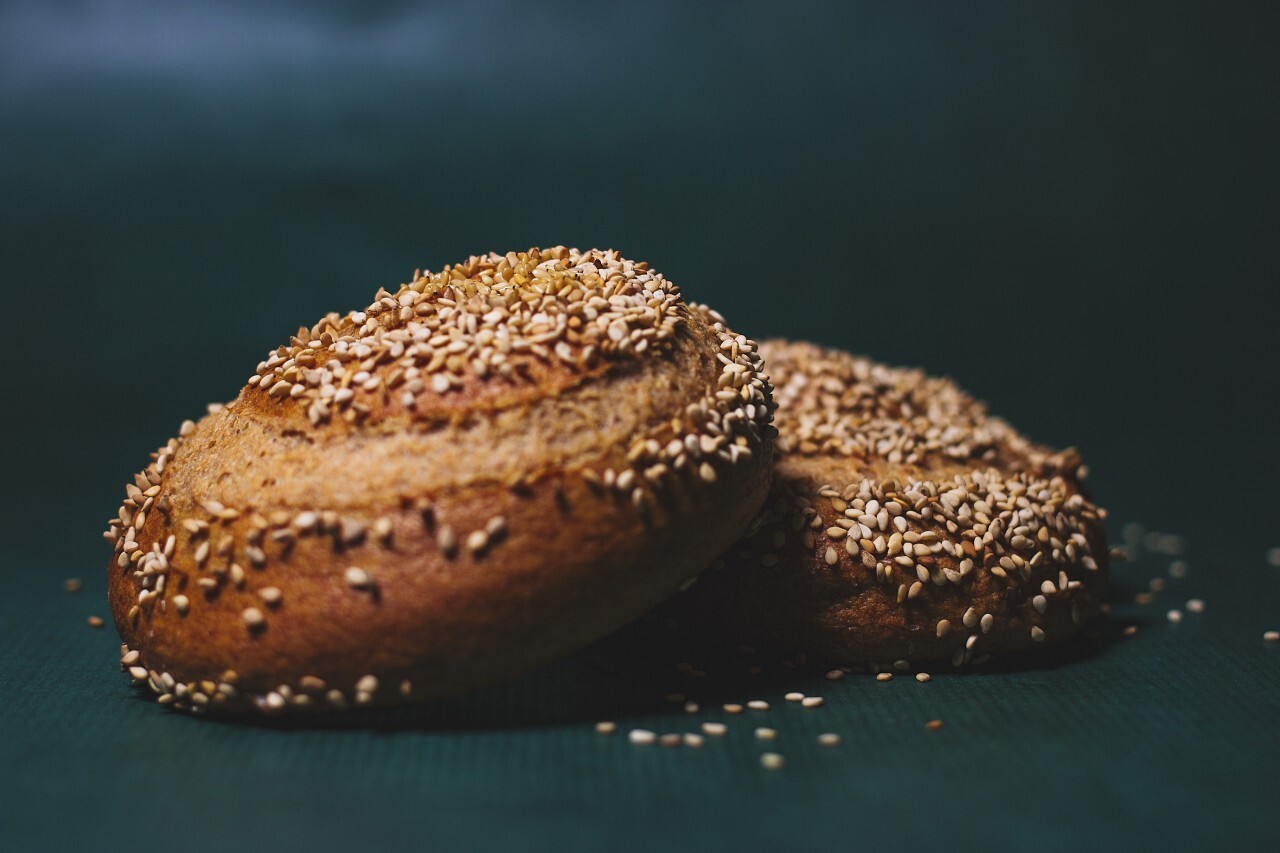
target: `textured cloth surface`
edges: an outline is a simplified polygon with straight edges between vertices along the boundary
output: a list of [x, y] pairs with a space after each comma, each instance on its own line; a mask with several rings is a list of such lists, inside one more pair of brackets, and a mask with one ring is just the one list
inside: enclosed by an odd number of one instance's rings
[[[947, 845], [963, 849], [1269, 849], [1274, 841], [1273, 797], [1280, 746], [1280, 644], [1263, 642], [1263, 630], [1280, 626], [1275, 607], [1280, 571], [1259, 579], [1251, 594], [1196, 563], [1185, 580], [1171, 579], [1152, 605], [1133, 605], [1130, 593], [1161, 573], [1169, 559], [1148, 556], [1119, 570], [1124, 602], [1096, 635], [1032, 668], [990, 666], [959, 674], [939, 665], [927, 684], [901, 673], [885, 684], [864, 673], [828, 682], [821, 667], [787, 668], [774, 661], [750, 676], [750, 659], [686, 648], [657, 629], [638, 627], [516, 682], [431, 706], [372, 715], [265, 725], [195, 719], [163, 709], [116, 671], [114, 631], [89, 629], [85, 616], [102, 612], [100, 580], [71, 595], [49, 574], [22, 576], [4, 598], [0, 759], [4, 833], [18, 848], [183, 849], [755, 849], [802, 844], [866, 850]], [[703, 721], [725, 721], [729, 731], [697, 748], [629, 744], [633, 726], [661, 733], [699, 731]], [[1164, 613], [1199, 593], [1206, 609], [1172, 625]], [[825, 697], [824, 706], [806, 709], [782, 697], [792, 690]], [[729, 715], [719, 706], [761, 698], [770, 709]], [[771, 773], [758, 763], [766, 750], [783, 754], [786, 766]], [[701, 704], [695, 714], [667, 697], [676, 691]], [[836, 748], [817, 745], [823, 731], [842, 736]], [[602, 718], [619, 723], [612, 736], [593, 730]], [[681, 673], [684, 661], [706, 669], [705, 679]], [[756, 740], [758, 725], [777, 729], [776, 741]]]

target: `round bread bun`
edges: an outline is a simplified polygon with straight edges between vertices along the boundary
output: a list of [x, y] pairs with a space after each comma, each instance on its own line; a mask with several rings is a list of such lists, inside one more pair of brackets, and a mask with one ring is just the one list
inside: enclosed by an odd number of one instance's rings
[[744, 532], [768, 492], [772, 471], [772, 392], [753, 342], [730, 331], [716, 312], [684, 302], [677, 287], [649, 268], [608, 251], [555, 248], [475, 257], [377, 296], [365, 310], [327, 316], [268, 355], [236, 398], [182, 429], [135, 479], [105, 536], [114, 544], [108, 588], [126, 670], [176, 709], [274, 712], [396, 703], [451, 693], [516, 674], [589, 642], [639, 616], [690, 579]]
[[1075, 451], [1056, 452], [1028, 441], [949, 381], [805, 343], [771, 341], [760, 345], [778, 403], [775, 481], [769, 499], [750, 532], [670, 606], [675, 618], [741, 644], [766, 644], [852, 664], [947, 659], [959, 666], [991, 653], [1035, 649], [1068, 636], [1097, 614], [1106, 590], [1108, 565], [1101, 510], [1081, 492], [1082, 465]]

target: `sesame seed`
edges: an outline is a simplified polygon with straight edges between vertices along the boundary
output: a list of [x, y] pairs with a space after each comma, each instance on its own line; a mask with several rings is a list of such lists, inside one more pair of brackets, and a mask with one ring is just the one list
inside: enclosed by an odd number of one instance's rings
[[718, 722], [703, 722], [702, 729], [705, 734], [712, 736], [721, 736], [725, 735], [727, 731], [727, 727], [724, 723]]
[[658, 736], [652, 731], [638, 728], [630, 730], [628, 737], [629, 741], [634, 744], [645, 745], [650, 745], [656, 742]]
[[270, 606], [275, 606], [279, 604], [282, 598], [282, 591], [277, 587], [269, 586], [261, 589], [258, 593], [261, 599]]
[[826, 680], [833, 681], [840, 680], [845, 677], [845, 672], [839, 669], [835, 669], [827, 672], [824, 676]]
[[190, 602], [188, 596], [179, 594], [174, 597], [173, 602], [175, 608], [180, 615], [186, 615], [189, 609]]
[[683, 744], [692, 748], [701, 748], [704, 744], [704, 737], [697, 733], [691, 732], [683, 733]]
[[1183, 613], [1177, 609], [1170, 609], [1166, 615], [1168, 621], [1175, 624], [1183, 621]]
[[752, 700], [747, 703], [747, 707], [752, 710], [762, 711], [770, 709], [767, 701], [763, 700]]
[[822, 746], [831, 747], [838, 746], [841, 742], [841, 737], [835, 733], [822, 733], [817, 736], [817, 743]]
[[880, 672], [875, 676], [877, 681], [884, 682], [889, 681], [893, 679], [893, 673], [889, 672]]
[[478, 554], [483, 551], [489, 545], [489, 538], [487, 533], [483, 530], [475, 530], [470, 533], [466, 540], [466, 548], [474, 554]]
[[776, 740], [778, 732], [775, 729], [766, 727], [757, 727], [754, 732], [756, 739], [763, 740]]
[[776, 753], [768, 752], [760, 755], [760, 763], [764, 768], [772, 771], [781, 769], [785, 764], [785, 758], [781, 755]]
[[936, 634], [938, 638], [945, 637], [949, 632], [951, 628], [950, 620], [944, 619], [938, 621], [936, 628]]
[[684, 709], [685, 713], [694, 714], [698, 713], [700, 711], [700, 707], [698, 703], [693, 701], [688, 701], [684, 703]]
[[928, 683], [931, 679], [931, 675], [927, 672], [920, 672], [915, 675], [915, 679], [920, 683]]
[[825, 702], [824, 698], [819, 696], [806, 696], [801, 702], [802, 707], [807, 708], [815, 708], [823, 706]]
[[1196, 598], [1191, 598], [1186, 603], [1186, 611], [1197, 614], [1203, 613], [1206, 607], [1205, 603], [1202, 599]]
[[943, 722], [939, 719], [935, 719], [925, 723], [925, 728], [929, 731], [937, 731], [943, 728]]
[[1268, 642], [1280, 642], [1280, 631], [1270, 630], [1263, 633], [1263, 639]]
[[784, 695], [784, 700], [790, 702], [800, 702], [805, 698], [805, 694], [798, 692], [789, 692]]
[[1033, 641], [1039, 642], [1043, 641], [1046, 637], [1044, 630], [1038, 626], [1032, 626], [1030, 630], [1030, 634]]
[[678, 733], [664, 733], [658, 738], [659, 742], [662, 746], [671, 747], [679, 746], [682, 741], [682, 736]]
[[265, 617], [261, 610], [255, 607], [247, 607], [242, 612], [242, 621], [251, 629], [261, 628], [265, 623]]
[[357, 567], [348, 567], [344, 573], [344, 577], [348, 585], [354, 589], [366, 589], [372, 585], [372, 579], [369, 573], [364, 569]]
[[1280, 568], [1280, 547], [1272, 547], [1267, 551], [1266, 560], [1269, 565], [1273, 567]]
[[64, 580], [63, 585], [64, 590], [69, 593], [74, 593], [80, 591], [82, 588], [82, 582], [80, 579], [72, 577]]
[[595, 724], [595, 731], [600, 734], [612, 734], [616, 731], [617, 727], [616, 723], [611, 721], [600, 721]]
[[727, 703], [722, 706], [725, 712], [731, 714], [742, 714], [744, 709], [743, 705], [735, 703]]
[[97, 629], [98, 628], [102, 628], [105, 624], [103, 619], [95, 615], [87, 617], [87, 623], [89, 627]]
[[1134, 625], [1128, 625], [1123, 628], [1122, 633], [1125, 636], [1135, 636], [1138, 632], [1138, 626]]

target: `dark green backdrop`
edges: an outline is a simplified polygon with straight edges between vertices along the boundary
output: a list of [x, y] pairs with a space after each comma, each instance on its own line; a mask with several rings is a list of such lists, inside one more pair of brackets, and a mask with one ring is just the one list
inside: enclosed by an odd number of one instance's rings
[[[800, 845], [1021, 848], [1271, 846], [1273, 839], [1280, 646], [1262, 644], [1262, 630], [1280, 627], [1280, 573], [1263, 559], [1280, 540], [1275, 446], [1277, 239], [1280, 235], [1280, 17], [1274, 4], [1169, 3], [502, 4], [11, 3], [0, 5], [0, 273], [5, 302], [4, 513], [9, 524], [0, 601], [0, 828], [22, 848], [292, 846], [745, 848]], [[1182, 534], [1191, 571], [1146, 608], [1130, 600], [1169, 560], [1153, 554], [1119, 571], [1119, 620], [1053, 666], [884, 684], [784, 672], [760, 691], [827, 691], [826, 709], [770, 711], [791, 763], [776, 776], [760, 772], [747, 722], [704, 751], [639, 751], [589, 731], [597, 715], [668, 731], [705, 719], [666, 711], [659, 698], [680, 679], [646, 661], [629, 661], [636, 677], [607, 676], [584, 654], [518, 684], [405, 716], [295, 732], [189, 721], [138, 700], [114, 670], [114, 636], [82, 627], [86, 614], [105, 614], [103, 526], [129, 473], [204, 403], [231, 398], [266, 350], [326, 312], [363, 306], [375, 290], [477, 251], [559, 243], [613, 247], [647, 260], [753, 337], [799, 336], [952, 375], [1037, 439], [1081, 447], [1112, 518]], [[1196, 593], [1210, 606], [1174, 627], [1163, 613]], [[818, 751], [811, 736], [826, 729], [845, 735], [841, 751]], [[706, 697], [747, 697], [747, 685], [699, 686]], [[59, 591], [71, 575], [87, 581], [77, 597]], [[926, 738], [922, 723], [936, 716], [948, 727]], [[1137, 618], [1138, 637], [1107, 642]]]

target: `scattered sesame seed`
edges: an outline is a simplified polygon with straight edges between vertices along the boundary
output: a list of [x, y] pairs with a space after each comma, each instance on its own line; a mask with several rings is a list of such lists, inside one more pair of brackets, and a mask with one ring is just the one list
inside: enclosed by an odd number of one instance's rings
[[189, 609], [190, 599], [185, 595], [178, 594], [173, 599], [173, 603], [175, 608], [179, 615], [186, 615]]
[[889, 672], [880, 672], [875, 676], [877, 681], [884, 682], [889, 681], [893, 679], [893, 673]]
[[69, 593], [74, 593], [80, 591], [82, 588], [82, 582], [80, 579], [72, 577], [64, 580], [63, 585], [64, 590]]
[[803, 708], [814, 708], [823, 706], [825, 702], [824, 698], [819, 696], [807, 696], [800, 701]]
[[747, 707], [752, 710], [763, 711], [770, 709], [767, 701], [763, 700], [752, 700], [747, 703]]
[[840, 680], [845, 677], [845, 672], [839, 669], [835, 669], [827, 672], [825, 675], [826, 680], [833, 681]]
[[243, 610], [241, 615], [244, 623], [251, 629], [259, 628], [265, 624], [265, 617], [261, 610], [255, 607], [248, 607]]
[[682, 741], [682, 736], [678, 733], [663, 733], [658, 739], [661, 746], [672, 747], [679, 746]]
[[95, 615], [88, 617], [87, 622], [88, 626], [96, 629], [103, 627], [105, 623], [103, 619]]
[[1173, 560], [1168, 567], [1168, 572], [1171, 577], [1178, 579], [1185, 578], [1188, 573], [1188, 566], [1183, 560]]
[[1179, 623], [1183, 621], [1183, 613], [1177, 609], [1170, 609], [1166, 614], [1169, 622], [1174, 623]]
[[841, 737], [835, 733], [822, 733], [817, 736], [817, 743], [823, 746], [830, 747], [839, 745], [841, 742]]
[[684, 703], [684, 711], [689, 714], [695, 714], [700, 711], [700, 707], [698, 703], [693, 701], [688, 701]]
[[775, 753], [769, 752], [761, 755], [760, 760], [761, 765], [766, 769], [771, 770], [779, 770], [785, 765], [785, 759], [782, 755]]
[[1206, 605], [1202, 599], [1196, 598], [1191, 598], [1186, 603], [1186, 610], [1191, 613], [1199, 614], [1204, 612]]
[[691, 732], [683, 733], [683, 739], [684, 745], [693, 748], [701, 748], [704, 744], [704, 737], [700, 734]]
[[778, 732], [775, 729], [766, 727], [757, 727], [754, 733], [756, 738], [760, 740], [776, 740]]
[[800, 702], [805, 698], [805, 694], [798, 692], [787, 692], [784, 697], [785, 701], [792, 702]]
[[264, 602], [270, 606], [275, 606], [279, 604], [282, 599], [282, 592], [278, 587], [268, 586], [259, 590], [258, 595]]
[[743, 705], [735, 703], [727, 703], [722, 706], [725, 712], [731, 714], [741, 714], [744, 709]]
[[1030, 634], [1033, 641], [1038, 642], [1044, 641], [1046, 637], [1045, 631], [1040, 626], [1032, 626], [1030, 630]]
[[915, 680], [920, 683], [926, 683], [930, 681], [931, 677], [930, 673], [926, 672], [920, 672], [915, 674]]
[[727, 731], [727, 727], [724, 723], [718, 722], [703, 722], [702, 729], [707, 735], [714, 736], [721, 736], [725, 735]]
[[1125, 636], [1135, 636], [1138, 632], [1138, 626], [1134, 625], [1128, 625], [1123, 628], [1122, 633]]
[[629, 741], [634, 744], [649, 745], [656, 742], [657, 736], [653, 731], [637, 728], [630, 731], [628, 735]]
[[1280, 642], [1280, 631], [1270, 630], [1263, 633], [1263, 639], [1268, 642]]
[[943, 728], [943, 722], [939, 719], [934, 719], [925, 724], [925, 728], [930, 731], [937, 731]]

